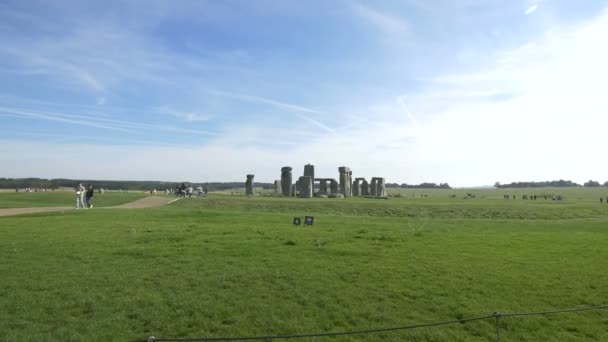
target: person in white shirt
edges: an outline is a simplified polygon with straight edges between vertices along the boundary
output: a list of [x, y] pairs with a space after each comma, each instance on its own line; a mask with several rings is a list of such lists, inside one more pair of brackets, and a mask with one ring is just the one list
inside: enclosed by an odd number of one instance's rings
[[86, 189], [85, 188], [82, 184], [81, 182], [76, 188], [76, 208], [79, 209], [83, 209], [85, 208], [84, 203], [84, 197]]

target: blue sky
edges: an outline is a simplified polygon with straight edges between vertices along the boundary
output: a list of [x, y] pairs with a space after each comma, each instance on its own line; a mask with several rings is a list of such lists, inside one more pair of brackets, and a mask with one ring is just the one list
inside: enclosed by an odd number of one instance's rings
[[590, 178], [606, 182], [608, 163], [602, 155], [608, 146], [605, 90], [608, 82], [608, 1], [495, 0], [311, 1], [0, 1], [0, 177], [45, 177], [211, 181], [244, 180], [247, 173], [256, 174], [256, 181], [271, 181], [279, 177], [281, 166], [293, 166], [298, 176], [307, 162], [317, 165], [317, 174], [336, 178], [338, 166], [350, 166], [357, 177], [385, 176], [389, 183], [447, 182], [456, 187], [525, 180], [571, 179], [582, 183]]

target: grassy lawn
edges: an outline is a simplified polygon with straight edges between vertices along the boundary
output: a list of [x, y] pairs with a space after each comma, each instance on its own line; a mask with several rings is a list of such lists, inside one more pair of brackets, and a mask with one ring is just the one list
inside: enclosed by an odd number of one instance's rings
[[[53, 191], [51, 192], [33, 192], [29, 193], [23, 192], [0, 192], [0, 209], [7, 208], [47, 207], [76, 206], [76, 198], [74, 192], [60, 191]], [[141, 192], [131, 192], [127, 193], [117, 192], [105, 192], [104, 194], [94, 193], [93, 204], [98, 207], [114, 206], [130, 202], [146, 196]]]
[[[0, 336], [7, 341], [125, 341], [149, 337], [231, 336], [305, 333], [396, 326], [478, 316], [498, 311], [507, 312], [546, 310], [608, 303], [608, 206], [592, 199], [596, 195], [577, 190], [583, 200], [547, 201], [502, 200], [484, 194], [475, 200], [448, 199], [449, 191], [426, 198], [358, 199], [292, 199], [217, 195], [206, 198], [185, 199], [163, 208], [128, 210], [80, 211], [0, 218]], [[502, 341], [608, 341], [608, 314], [607, 310], [524, 318], [503, 318]], [[314, 341], [495, 341], [494, 320], [454, 325], [361, 336], [321, 338]], [[294, 228], [293, 216], [315, 215], [314, 226]]]

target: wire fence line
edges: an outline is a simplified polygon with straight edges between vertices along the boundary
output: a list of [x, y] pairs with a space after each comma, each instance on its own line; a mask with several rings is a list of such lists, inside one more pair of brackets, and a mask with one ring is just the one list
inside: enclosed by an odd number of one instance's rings
[[371, 329], [331, 332], [309, 333], [303, 334], [281, 335], [245, 336], [241, 337], [202, 337], [180, 338], [157, 338], [153, 336], [142, 340], [134, 340], [130, 342], [189, 342], [212, 341], [235, 341], [268, 340], [294, 339], [303, 338], [330, 337], [338, 336], [372, 334], [376, 333], [415, 329], [429, 327], [441, 326], [490, 319], [494, 319], [496, 328], [496, 341], [500, 342], [500, 319], [510, 317], [520, 317], [546, 315], [565, 313], [581, 312], [586, 311], [608, 309], [608, 305], [593, 306], [583, 307], [545, 311], [506, 313], [495, 312], [489, 315], [467, 318], [438, 322], [409, 325], [395, 327], [375, 328]]

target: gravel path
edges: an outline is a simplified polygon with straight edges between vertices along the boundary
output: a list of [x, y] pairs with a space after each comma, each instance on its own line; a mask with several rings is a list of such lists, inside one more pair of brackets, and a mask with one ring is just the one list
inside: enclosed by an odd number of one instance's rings
[[[158, 207], [171, 203], [177, 199], [172, 198], [162, 197], [156, 197], [150, 196], [117, 206], [109, 207], [93, 208], [95, 209], [118, 208], [124, 208], [128, 209]], [[50, 212], [73, 210], [77, 210], [73, 207], [34, 207], [30, 208], [14, 208], [0, 209], [0, 216], [8, 216], [33, 213]]]

